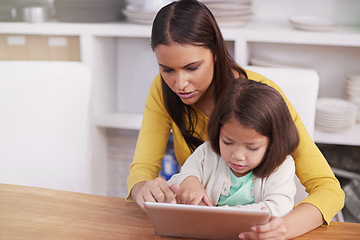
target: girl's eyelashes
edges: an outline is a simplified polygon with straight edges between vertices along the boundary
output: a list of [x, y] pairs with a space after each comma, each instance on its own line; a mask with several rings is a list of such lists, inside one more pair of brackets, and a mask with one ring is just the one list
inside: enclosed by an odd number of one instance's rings
[[253, 148], [254, 147], [249, 147], [247, 148], [251, 151], [256, 151], [260, 148], [259, 147]]
[[222, 141], [224, 144], [225, 145], [230, 145], [232, 143], [227, 141], [226, 142], [223, 138]]

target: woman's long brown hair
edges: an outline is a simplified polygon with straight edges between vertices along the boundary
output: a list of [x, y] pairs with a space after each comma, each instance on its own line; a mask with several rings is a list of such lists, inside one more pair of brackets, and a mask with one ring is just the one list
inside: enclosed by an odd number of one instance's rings
[[[216, 90], [214, 91], [215, 103], [228, 84], [228, 79], [233, 79], [233, 75], [236, 71], [239, 78], [247, 78], [246, 72], [236, 64], [228, 52], [222, 35], [218, 25], [213, 15], [205, 5], [195, 0], [181, 0], [172, 3], [162, 8], [157, 14], [153, 23], [151, 38], [151, 46], [153, 50], [159, 45], [169, 45], [174, 42], [181, 44], [189, 44], [208, 48], [213, 53], [214, 63], [214, 74], [212, 82]], [[162, 88], [165, 105], [171, 117], [179, 128], [188, 146], [193, 152], [203, 141], [195, 132], [197, 121], [195, 110], [191, 106], [184, 104], [181, 100], [168, 86], [162, 78]]]

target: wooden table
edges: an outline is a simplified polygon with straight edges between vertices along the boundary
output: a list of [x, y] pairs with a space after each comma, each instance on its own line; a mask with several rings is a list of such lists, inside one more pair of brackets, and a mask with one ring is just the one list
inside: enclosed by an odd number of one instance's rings
[[[134, 203], [127, 203], [124, 199], [120, 198], [101, 196], [46, 189], [12, 185], [0, 184], [0, 239], [13, 240], [23, 239], [50, 240], [73, 240], [84, 239], [89, 240], [93, 239], [100, 240], [129, 240], [133, 239], [140, 240], [155, 239], [172, 240], [177, 238], [156, 236], [145, 212]], [[298, 238], [299, 240], [338, 239], [360, 239], [360, 224], [350, 223], [332, 222], [329, 227], [320, 227]]]

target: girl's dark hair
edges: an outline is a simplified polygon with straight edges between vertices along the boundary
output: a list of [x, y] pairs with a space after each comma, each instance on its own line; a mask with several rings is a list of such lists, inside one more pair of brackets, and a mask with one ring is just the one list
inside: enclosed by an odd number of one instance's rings
[[[169, 45], [172, 43], [189, 44], [208, 48], [212, 52], [214, 60], [214, 74], [212, 83], [215, 90], [214, 95], [215, 97], [215, 102], [228, 84], [227, 79], [233, 79], [233, 74], [237, 73], [238, 77], [243, 78], [247, 78], [246, 72], [236, 64], [228, 52], [223, 37], [214, 17], [208, 8], [203, 4], [194, 0], [179, 0], [171, 3], [160, 10], [155, 17], [153, 24], [151, 38], [151, 46], [153, 50], [159, 45]], [[200, 136], [196, 134], [195, 129], [197, 118], [194, 110], [191, 106], [184, 104], [181, 100], [167, 85], [162, 78], [162, 89], [165, 105], [170, 115], [180, 130], [187, 144], [192, 151], [202, 143]]]
[[287, 155], [291, 154], [297, 147], [299, 143], [299, 134], [291, 116], [285, 101], [279, 92], [273, 88], [265, 84], [251, 80], [233, 80], [223, 93], [218, 102], [210, 118], [208, 125], [208, 133], [210, 142], [213, 149], [216, 153], [220, 154], [219, 140], [220, 130], [224, 124], [233, 119], [237, 120], [246, 127], [253, 129], [262, 135], [269, 138], [269, 145], [266, 153], [260, 165], [253, 170], [254, 175], [262, 178], [267, 177], [279, 166], [283, 163]]

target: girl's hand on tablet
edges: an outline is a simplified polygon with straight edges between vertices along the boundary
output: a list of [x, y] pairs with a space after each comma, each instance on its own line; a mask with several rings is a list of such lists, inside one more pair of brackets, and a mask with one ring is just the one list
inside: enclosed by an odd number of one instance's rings
[[253, 226], [250, 232], [248, 232], [240, 233], [239, 238], [249, 240], [249, 239], [253, 240], [257, 240], [274, 239], [282, 240], [286, 239], [286, 237], [287, 229], [284, 221], [283, 218], [277, 217], [271, 217], [270, 221], [268, 223], [261, 225]]
[[141, 208], [144, 208], [143, 202], [155, 202], [172, 203], [176, 203], [175, 196], [175, 195], [169, 187], [164, 179], [160, 177], [155, 178], [157, 179], [137, 183], [133, 188], [131, 194], [133, 198], [136, 202]]
[[198, 205], [202, 201], [205, 205], [209, 205], [212, 206], [212, 204], [203, 187], [199, 180], [196, 176], [187, 176], [182, 182], [176, 196], [176, 201], [181, 204]]

